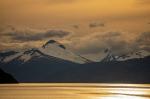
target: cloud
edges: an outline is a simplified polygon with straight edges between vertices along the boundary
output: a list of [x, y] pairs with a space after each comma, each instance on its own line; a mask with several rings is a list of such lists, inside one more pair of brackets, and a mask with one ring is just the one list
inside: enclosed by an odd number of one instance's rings
[[[55, 30], [41, 31], [37, 30], [37, 31], [29, 29], [19, 30], [9, 25], [10, 31], [0, 32], [0, 44], [2, 48], [0, 48], [1, 51], [1, 49], [20, 48], [26, 48], [27, 46], [32, 47], [36, 46], [37, 47], [41, 46], [48, 38], [57, 39], [66, 46], [66, 44], [68, 48], [69, 46], [71, 51], [72, 50], [79, 54], [84, 55], [92, 55], [93, 57], [97, 57], [94, 59], [100, 59], [101, 55], [106, 49], [110, 49], [111, 50], [113, 54], [117, 55], [124, 54], [135, 51], [141, 50], [145, 50], [150, 52], [150, 32], [133, 33], [129, 32], [114, 32], [111, 30], [112, 32], [91, 32], [83, 35], [83, 34], [79, 36], [80, 35], [76, 33], [82, 33], [80, 32], [74, 33], [71, 36], [72, 32], [67, 31], [63, 30]], [[9, 37], [7, 38], [3, 38], [3, 36], [5, 37]], [[2, 29], [1, 29], [2, 31], [4, 30]]]
[[77, 42], [81, 42], [79, 43], [75, 43], [74, 45], [76, 49], [77, 47], [76, 51], [77, 49], [79, 53], [82, 54], [91, 54], [98, 53], [103, 51], [107, 48], [111, 49], [112, 50], [114, 51], [112, 52], [119, 53], [120, 53], [120, 50], [124, 50], [124, 52], [129, 48], [128, 45], [128, 43], [123, 39], [122, 38], [122, 33], [118, 32], [107, 32], [105, 33], [94, 33], [85, 37], [83, 37], [78, 40], [75, 41]]
[[45, 41], [51, 39], [55, 39], [59, 41], [69, 37], [72, 33], [72, 32], [65, 30], [59, 29], [61, 30], [57, 29], [53, 29], [49, 30], [51, 29], [41, 30], [33, 29], [22, 27], [24, 28], [17, 28], [13, 26], [9, 25], [5, 26], [0, 28], [0, 50], [15, 49], [22, 49], [30, 47], [28, 46], [33, 47], [38, 47], [42, 45]]
[[90, 23], [89, 26], [91, 28], [100, 27], [104, 27], [106, 25], [103, 23]]
[[135, 42], [136, 44], [137, 46], [138, 44], [139, 49], [141, 49], [146, 50], [150, 52], [150, 32], [145, 32], [143, 33], [137, 38]]
[[[12, 50], [16, 50], [21, 47], [19, 44], [15, 43], [11, 43], [1, 42], [0, 45], [1, 46], [0, 51], [7, 51], [8, 50], [8, 51]], [[22, 45], [23, 45], [23, 44], [22, 43]], [[8, 48], [9, 48], [10, 49], [8, 49]]]
[[[131, 41], [130, 42], [127, 36], [125, 36], [129, 33], [117, 32], [108, 32], [102, 33], [96, 32], [98, 33], [92, 33], [89, 35], [81, 38], [75, 39], [74, 43], [73, 44], [75, 48], [76, 51], [83, 55], [92, 54], [104, 53], [105, 49], [107, 49], [107, 48], [111, 50], [113, 54], [117, 55], [126, 54], [132, 52], [141, 50], [145, 50], [150, 52], [150, 32], [141, 33], [141, 35], [133, 38], [136, 38]], [[99, 58], [101, 57], [100, 55]]]
[[14, 40], [26, 42], [31, 41], [36, 41], [43, 40], [49, 38], [62, 38], [67, 36], [72, 32], [69, 32], [61, 30], [49, 30], [45, 32], [39, 32], [35, 33], [34, 31], [15, 31], [17, 30], [3, 34], [6, 36], [9, 36], [10, 37]]

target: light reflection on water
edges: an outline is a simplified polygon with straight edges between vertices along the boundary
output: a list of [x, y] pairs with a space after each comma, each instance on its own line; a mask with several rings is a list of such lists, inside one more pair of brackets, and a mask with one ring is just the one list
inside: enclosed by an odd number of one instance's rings
[[104, 84], [75, 84], [71, 83], [65, 84], [61, 83], [63, 84], [15, 84], [9, 85], [11, 84], [0, 85], [0, 99], [150, 99], [150, 84], [145, 85], [145, 84]]
[[[108, 96], [95, 98], [96, 99], [146, 99], [146, 98], [136, 97], [138, 96], [132, 96], [120, 95], [116, 95], [112, 96]], [[150, 99], [148, 97], [147, 99]]]

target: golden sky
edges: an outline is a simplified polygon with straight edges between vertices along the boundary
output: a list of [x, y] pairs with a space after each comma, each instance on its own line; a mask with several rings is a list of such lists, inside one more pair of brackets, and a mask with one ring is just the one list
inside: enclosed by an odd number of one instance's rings
[[[0, 43], [3, 47], [2, 46], [1, 50], [8, 49], [17, 44], [21, 47], [27, 43], [26, 39], [30, 38], [28, 42], [29, 45], [34, 45], [38, 46], [42, 43], [51, 38], [43, 38], [35, 41], [30, 39], [37, 34], [40, 35], [45, 33], [44, 31], [56, 29], [54, 30], [61, 30], [66, 31], [71, 33], [66, 36], [59, 38], [54, 38], [70, 47], [73, 50], [78, 53], [85, 54], [91, 54], [98, 51], [94, 49], [102, 50], [104, 46], [105, 47], [112, 46], [114, 45], [109, 45], [101, 38], [101, 36], [109, 34], [110, 38], [114, 38], [110, 35], [114, 33], [120, 33], [118, 38], [115, 44], [119, 42], [124, 42], [130, 45], [137, 39], [145, 32], [150, 32], [150, 0], [0, 0], [0, 39], [7, 42], [3, 43]], [[14, 35], [25, 36], [23, 40], [13, 39], [12, 34], [8, 36], [8, 31], [11, 32], [11, 29], [17, 33]], [[103, 42], [96, 46], [93, 46], [93, 43], [100, 42], [103, 40]], [[145, 45], [139, 45], [142, 46], [147, 46]], [[81, 42], [79, 45], [79, 41]], [[74, 45], [73, 47], [70, 45]]]
[[57, 25], [58, 24], [62, 24], [74, 22], [79, 22], [84, 21], [97, 19], [101, 19], [106, 20], [114, 18], [132, 18], [139, 17], [143, 19], [148, 18], [149, 18], [150, 14], [147, 12], [150, 11], [150, 6], [148, 5], [147, 4], [148, 0], [0, 0], [0, 2], [1, 22], [13, 24], [27, 24], [31, 23], [44, 24], [53, 24]]

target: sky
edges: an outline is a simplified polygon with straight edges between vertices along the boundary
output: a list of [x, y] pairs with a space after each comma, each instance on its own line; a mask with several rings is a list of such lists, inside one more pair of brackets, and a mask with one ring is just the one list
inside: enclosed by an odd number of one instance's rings
[[104, 50], [108, 48], [112, 50], [114, 54], [122, 54], [132, 52], [132, 51], [143, 50], [150, 52], [150, 12], [150, 0], [0, 0], [0, 50], [25, 49], [31, 47], [39, 47], [43, 44], [50, 39], [54, 39], [62, 43], [75, 53], [80, 54], [90, 59], [95, 60], [99, 60]]

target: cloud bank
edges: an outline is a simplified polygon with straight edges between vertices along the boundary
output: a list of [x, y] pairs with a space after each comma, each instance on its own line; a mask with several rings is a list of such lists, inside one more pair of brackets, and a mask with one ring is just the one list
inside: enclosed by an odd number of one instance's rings
[[35, 41], [43, 40], [49, 38], [49, 39], [52, 38], [62, 38], [67, 36], [72, 33], [66, 31], [60, 30], [50, 30], [43, 32], [39, 32], [35, 33], [34, 31], [14, 31], [3, 34], [6, 36], [9, 36], [11, 39], [24, 42]]
[[97, 32], [87, 36], [80, 38], [74, 40], [73, 42], [75, 50], [81, 54], [85, 55], [88, 54], [95, 54], [102, 53], [106, 50], [104, 49], [109, 49], [113, 52], [112, 53], [116, 55], [125, 54], [136, 51], [143, 50], [148, 51], [150, 54], [150, 32], [144, 32], [139, 35], [132, 40], [130, 40], [124, 35], [127, 33], [117, 32], [107, 32], [101, 33]]

